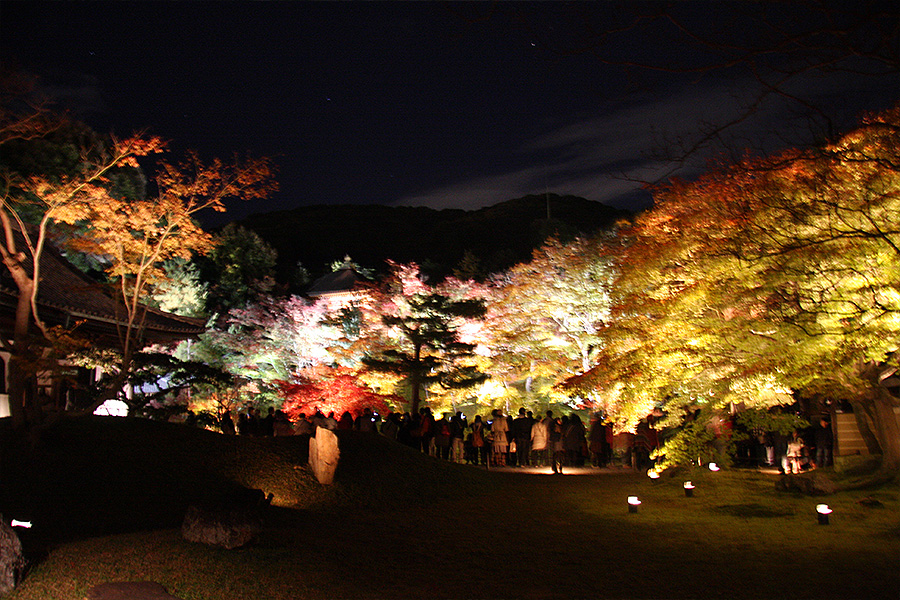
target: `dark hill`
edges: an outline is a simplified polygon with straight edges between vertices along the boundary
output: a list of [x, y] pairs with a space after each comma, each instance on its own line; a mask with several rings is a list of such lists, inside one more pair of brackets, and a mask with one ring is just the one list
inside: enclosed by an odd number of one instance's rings
[[498, 271], [529, 258], [532, 251], [553, 233], [564, 239], [610, 227], [616, 220], [630, 216], [627, 212], [579, 197], [549, 194], [524, 197], [473, 211], [453, 209], [437, 210], [420, 207], [392, 207], [377, 205], [320, 205], [253, 215], [241, 221], [241, 225], [253, 230], [276, 249], [279, 255], [279, 279], [286, 280], [298, 261], [315, 277], [324, 273], [326, 265], [347, 255], [363, 267], [383, 271], [387, 259], [402, 263], [417, 262], [430, 276], [441, 277], [451, 274], [467, 250], [476, 256], [485, 272]]

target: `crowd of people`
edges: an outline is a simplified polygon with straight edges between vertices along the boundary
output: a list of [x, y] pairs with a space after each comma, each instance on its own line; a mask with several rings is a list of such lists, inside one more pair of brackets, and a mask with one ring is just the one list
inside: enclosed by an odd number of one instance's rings
[[[634, 434], [613, 434], [612, 428], [595, 413], [586, 426], [577, 413], [555, 414], [551, 409], [538, 416], [523, 407], [514, 415], [505, 415], [498, 408], [485, 418], [478, 414], [469, 420], [463, 412], [445, 413], [437, 417], [426, 406], [414, 414], [391, 412], [383, 416], [367, 407], [355, 417], [348, 411], [341, 414], [316, 412], [310, 415], [299, 414], [292, 420], [282, 411], [270, 407], [264, 416], [256, 407], [240, 413], [235, 424], [227, 413], [219, 425], [224, 433], [255, 436], [315, 435], [315, 429], [350, 430], [378, 433], [435, 457], [462, 463], [492, 467], [550, 467], [554, 473], [561, 473], [565, 467], [582, 466], [605, 467], [614, 462], [640, 470], [652, 467], [651, 452], [658, 444], [657, 431], [646, 421], [642, 421]], [[833, 463], [834, 436], [830, 421], [823, 417], [807, 430], [784, 435], [773, 432], [756, 432], [739, 445], [735, 458], [738, 463], [749, 461], [757, 466], [773, 466], [783, 473], [794, 473], [829, 466]]]
[[[537, 416], [523, 406], [515, 415], [493, 410], [488, 417], [477, 415], [469, 420], [463, 412], [445, 413], [437, 417], [426, 406], [414, 414], [393, 412], [383, 416], [367, 407], [355, 417], [348, 411], [340, 415], [318, 411], [310, 415], [300, 414], [291, 420], [284, 412], [270, 408], [264, 416], [256, 407], [240, 412], [236, 424], [228, 413], [219, 424], [224, 433], [255, 436], [314, 435], [317, 427], [335, 430], [353, 430], [378, 433], [433, 456], [461, 463], [494, 467], [550, 467], [554, 473], [561, 473], [565, 467], [590, 465], [596, 467], [608, 466], [613, 462], [641, 470], [652, 466], [651, 452], [658, 444], [657, 432], [648, 422], [642, 421], [634, 434], [613, 434], [612, 428], [595, 413], [586, 426], [577, 413], [556, 414], [551, 410]], [[831, 465], [834, 441], [830, 420], [823, 418], [807, 430], [786, 435], [770, 432], [758, 432], [738, 446], [735, 458], [738, 463], [750, 461], [758, 466], [773, 466], [783, 473], [794, 473]]]
[[551, 409], [536, 417], [531, 411], [521, 407], [516, 415], [504, 415], [499, 409], [492, 411], [487, 419], [478, 414], [470, 420], [462, 412], [448, 413], [435, 417], [430, 408], [424, 407], [414, 414], [395, 412], [382, 416], [366, 407], [356, 418], [348, 411], [339, 416], [318, 411], [311, 415], [298, 414], [292, 422], [283, 412], [272, 409], [263, 417], [256, 408], [240, 413], [236, 425], [228, 414], [223, 419], [221, 427], [224, 433], [259, 436], [314, 435], [316, 427], [334, 430], [350, 429], [378, 433], [430, 455], [460, 463], [499, 467], [550, 467], [554, 473], [562, 473], [564, 467], [592, 465], [598, 467], [607, 465], [611, 457], [612, 430], [598, 418], [592, 419], [588, 428], [577, 413], [555, 415]]

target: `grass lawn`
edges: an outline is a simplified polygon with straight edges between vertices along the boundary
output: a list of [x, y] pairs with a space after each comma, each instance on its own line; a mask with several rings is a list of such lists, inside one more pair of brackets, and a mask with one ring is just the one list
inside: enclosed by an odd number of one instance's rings
[[[535, 475], [485, 470], [438, 461], [378, 437], [341, 435], [342, 457], [335, 486], [319, 487], [306, 468], [306, 439], [240, 439], [150, 421], [94, 419], [66, 424], [48, 432], [29, 469], [11, 440], [4, 444], [0, 508], [5, 518], [31, 518], [36, 527], [23, 536], [39, 558], [12, 600], [83, 599], [91, 586], [108, 581], [156, 581], [182, 599], [477, 598], [779, 598], [900, 599], [900, 488], [897, 484], [817, 498], [775, 492], [775, 476], [748, 471], [698, 471], [653, 483], [644, 475], [604, 470], [591, 475]], [[178, 527], [189, 502], [219, 494], [236, 484], [276, 494], [261, 538], [250, 547], [229, 552], [182, 541]], [[834, 509], [829, 526], [817, 525], [815, 506], [824, 501]], [[636, 515], [628, 512], [626, 498], [637, 494], [642, 502]], [[697, 485], [694, 498], [686, 498], [681, 483], [689, 478]]]

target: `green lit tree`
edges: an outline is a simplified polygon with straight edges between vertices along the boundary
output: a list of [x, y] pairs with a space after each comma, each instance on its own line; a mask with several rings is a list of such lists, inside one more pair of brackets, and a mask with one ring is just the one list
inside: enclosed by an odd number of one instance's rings
[[233, 308], [241, 308], [273, 291], [274, 283], [274, 276], [277, 259], [277, 251], [253, 231], [231, 222], [215, 235], [215, 246], [201, 262], [201, 279], [207, 283], [209, 290], [206, 309], [211, 313], [224, 313]]
[[205, 316], [207, 285], [200, 281], [199, 268], [195, 262], [182, 259], [175, 259], [166, 263], [165, 268], [167, 275], [167, 280], [161, 283], [153, 292], [153, 301], [163, 311], [184, 316], [195, 317]]
[[193, 351], [198, 358], [223, 368], [239, 380], [249, 382], [257, 393], [272, 398], [282, 382], [292, 382], [301, 373], [317, 367], [327, 367], [339, 361], [330, 349], [341, 344], [342, 333], [340, 328], [329, 324], [327, 307], [324, 302], [312, 303], [300, 297], [293, 296], [284, 298], [265, 298], [241, 308], [234, 308], [229, 313], [224, 327], [213, 329], [202, 335], [198, 343], [193, 346]]

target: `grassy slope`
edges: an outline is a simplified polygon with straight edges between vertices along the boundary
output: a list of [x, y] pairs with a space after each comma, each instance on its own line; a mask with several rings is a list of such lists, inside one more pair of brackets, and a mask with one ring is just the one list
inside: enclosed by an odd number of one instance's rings
[[239, 487], [255, 488], [280, 493], [286, 503], [314, 500], [320, 488], [304, 467], [308, 450], [299, 440], [263, 440], [223, 436], [193, 428], [138, 419], [87, 418], [63, 421], [43, 433], [37, 451], [25, 457], [19, 450], [23, 446], [2, 423], [0, 435], [4, 435], [2, 469], [3, 486], [0, 490], [0, 510], [11, 517], [34, 520], [54, 540], [112, 532], [170, 527], [179, 525], [188, 504], [217, 498]]
[[[685, 498], [678, 478], [652, 484], [646, 477], [627, 473], [559, 477], [487, 472], [440, 462], [377, 437], [341, 435], [342, 458], [335, 486], [322, 490], [304, 467], [305, 439], [263, 440], [232, 438], [157, 423], [93, 420], [69, 425], [48, 436], [40, 476], [27, 483], [60, 479], [42, 493], [27, 490], [36, 524], [51, 514], [58, 524], [72, 518], [81, 524], [67, 533], [78, 540], [55, 545], [14, 596], [14, 600], [82, 598], [93, 584], [118, 580], [155, 580], [183, 599], [318, 598], [896, 598], [900, 579], [900, 491], [895, 484], [873, 491], [840, 494], [825, 499], [835, 510], [829, 527], [816, 526], [814, 508], [819, 499], [775, 493], [772, 477], [751, 472], [691, 473], [698, 489], [694, 498]], [[228, 552], [182, 542], [176, 528], [186, 496], [209, 496], [236, 482], [275, 493], [277, 504], [259, 541], [250, 548]], [[17, 503], [8, 492], [9, 457], [5, 455], [0, 507], [5, 515]], [[637, 515], [628, 514], [624, 498], [635, 493], [644, 501]], [[86, 478], [91, 483], [72, 501], [68, 489]], [[882, 502], [882, 508], [868, 508], [858, 501], [869, 494]], [[109, 498], [123, 499], [127, 509], [109, 509]], [[83, 468], [105, 457], [107, 466]], [[93, 517], [88, 523], [79, 519], [86, 508]], [[51, 504], [65, 507], [41, 514]]]

